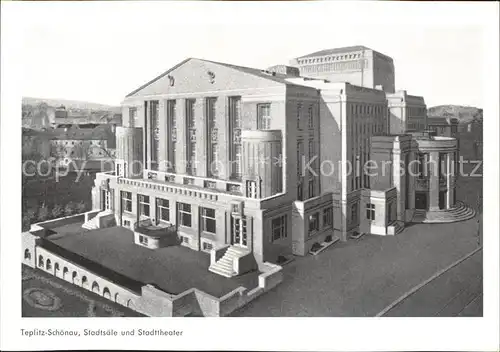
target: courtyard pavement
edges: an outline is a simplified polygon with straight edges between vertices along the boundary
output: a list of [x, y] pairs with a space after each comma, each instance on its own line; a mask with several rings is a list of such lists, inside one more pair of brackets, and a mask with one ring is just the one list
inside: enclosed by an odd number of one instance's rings
[[284, 280], [280, 285], [233, 313], [233, 316], [280, 316], [295, 317], [306, 316], [353, 317], [374, 316], [406, 292], [478, 247], [476, 218], [468, 221], [448, 224], [419, 224], [408, 227], [401, 233], [396, 236], [386, 236], [366, 235], [360, 239], [336, 244], [317, 256], [298, 257], [292, 262], [284, 267]]
[[241, 286], [251, 289], [258, 286], [258, 278], [259, 272], [255, 271], [235, 278], [226, 278], [208, 271], [210, 264], [210, 255], [204, 252], [192, 250], [182, 246], [172, 246], [159, 249], [150, 249], [134, 244], [133, 232], [122, 227], [103, 228], [90, 231], [81, 229], [81, 223], [67, 225], [52, 229], [58, 233], [47, 238], [52, 242], [85, 258], [96, 262], [105, 267], [134, 280], [155, 285], [166, 292], [173, 294], [178, 294], [192, 288], [196, 288], [216, 297], [220, 297]]

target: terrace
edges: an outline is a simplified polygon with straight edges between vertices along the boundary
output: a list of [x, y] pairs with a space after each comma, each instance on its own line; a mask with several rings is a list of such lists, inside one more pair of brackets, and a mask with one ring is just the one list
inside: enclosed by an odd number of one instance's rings
[[198, 252], [179, 245], [162, 248], [154, 250], [136, 245], [134, 241], [134, 233], [127, 229], [120, 227], [103, 228], [89, 231], [81, 228], [82, 222], [78, 220], [72, 223], [64, 223], [59, 226], [51, 226], [51, 230], [56, 233], [45, 238], [60, 247], [101, 266], [135, 281], [151, 284], [170, 294], [178, 294], [192, 288], [196, 288], [216, 297], [221, 297], [239, 287], [253, 288], [258, 286], [258, 277], [260, 273], [256, 271], [234, 278], [226, 278], [207, 271], [210, 264], [210, 255], [203, 252]]

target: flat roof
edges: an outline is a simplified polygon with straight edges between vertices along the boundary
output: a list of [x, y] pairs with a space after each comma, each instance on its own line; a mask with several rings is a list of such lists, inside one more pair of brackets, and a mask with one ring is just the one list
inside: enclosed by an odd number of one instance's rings
[[103, 228], [89, 231], [81, 228], [81, 222], [52, 229], [58, 233], [47, 238], [50, 242], [89, 261], [95, 262], [101, 268], [111, 271], [136, 282], [151, 284], [164, 291], [171, 294], [178, 294], [192, 288], [196, 288], [216, 297], [220, 297], [241, 286], [251, 289], [258, 286], [258, 278], [259, 272], [255, 271], [238, 277], [228, 278], [212, 273], [208, 270], [210, 263], [210, 255], [204, 252], [192, 250], [182, 246], [173, 246], [157, 249], [150, 249], [134, 244], [133, 231], [120, 227]]

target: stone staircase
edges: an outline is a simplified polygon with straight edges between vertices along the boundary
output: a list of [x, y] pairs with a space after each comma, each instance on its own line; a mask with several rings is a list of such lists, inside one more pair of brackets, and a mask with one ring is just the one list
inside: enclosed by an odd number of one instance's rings
[[83, 224], [82, 223], [82, 228], [85, 229], [89, 230], [93, 230], [98, 228], [98, 219], [96, 215], [95, 217], [94, 217]]
[[396, 235], [400, 233], [404, 230], [404, 223], [396, 220], [389, 224], [388, 229], [388, 235]]
[[83, 223], [81, 227], [88, 230], [93, 230], [102, 227], [111, 227], [116, 225], [114, 214], [111, 210], [105, 210], [98, 213], [92, 218]]
[[416, 223], [423, 223], [425, 220], [426, 216], [426, 212], [425, 210], [417, 209], [414, 212], [414, 214], [411, 222]]
[[222, 257], [215, 263], [210, 265], [209, 271], [228, 278], [233, 277], [238, 275], [238, 273], [234, 271], [233, 263], [235, 259], [242, 257], [248, 254], [249, 252], [248, 250], [234, 246], [230, 246]]
[[462, 202], [457, 202], [455, 207], [449, 209], [430, 211], [424, 212], [426, 211], [416, 210], [412, 222], [419, 223], [449, 223], [468, 220], [474, 217], [476, 214], [475, 210], [466, 204]]

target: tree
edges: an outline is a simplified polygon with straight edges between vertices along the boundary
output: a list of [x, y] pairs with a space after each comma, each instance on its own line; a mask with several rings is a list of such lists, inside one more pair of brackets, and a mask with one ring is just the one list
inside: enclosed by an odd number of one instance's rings
[[22, 218], [22, 231], [28, 231], [30, 228], [31, 221], [28, 215], [26, 214], [24, 214]]
[[52, 213], [53, 218], [58, 218], [63, 216], [65, 212], [65, 210], [60, 204], [56, 204], [53, 208], [51, 213]]
[[30, 223], [34, 222], [37, 218], [37, 214], [36, 210], [32, 209], [28, 209], [26, 213], [27, 218], [29, 219]]
[[39, 208], [38, 215], [38, 221], [42, 222], [47, 220], [49, 215], [49, 209], [44, 204], [43, 206]]

